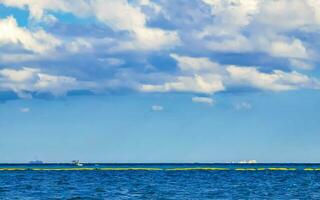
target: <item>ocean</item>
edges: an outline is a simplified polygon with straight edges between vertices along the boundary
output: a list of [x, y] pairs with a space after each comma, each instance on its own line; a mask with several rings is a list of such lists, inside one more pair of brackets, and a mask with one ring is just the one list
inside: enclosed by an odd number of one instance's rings
[[112, 199], [118, 200], [125, 199], [176, 199], [181, 200], [192, 199], [320, 199], [320, 164], [104, 164], [99, 163], [95, 164], [85, 164], [81, 167], [68, 164], [43, 164], [39, 165], [21, 164], [0, 164], [0, 199]]

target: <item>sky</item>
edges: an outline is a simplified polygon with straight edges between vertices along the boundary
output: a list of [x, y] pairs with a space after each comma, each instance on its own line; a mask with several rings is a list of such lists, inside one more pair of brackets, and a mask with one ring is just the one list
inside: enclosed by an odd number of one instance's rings
[[113, 0], [0, 0], [0, 163], [25, 162], [38, 159], [47, 162], [68, 162], [77, 159], [83, 162], [111, 162], [115, 163], [144, 162], [234, 162], [242, 160], [256, 160], [260, 162], [320, 162], [320, 128], [319, 124], [320, 112], [320, 71], [318, 67], [320, 62], [320, 1], [315, 0]]

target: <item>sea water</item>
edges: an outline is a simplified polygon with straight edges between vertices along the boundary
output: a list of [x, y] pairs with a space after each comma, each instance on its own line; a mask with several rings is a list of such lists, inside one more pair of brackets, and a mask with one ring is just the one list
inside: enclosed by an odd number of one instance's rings
[[81, 167], [68, 164], [46, 164], [36, 165], [14, 164], [0, 164], [0, 199], [122, 199], [245, 199], [320, 199], [320, 164], [314, 164], [103, 164], [85, 164]]

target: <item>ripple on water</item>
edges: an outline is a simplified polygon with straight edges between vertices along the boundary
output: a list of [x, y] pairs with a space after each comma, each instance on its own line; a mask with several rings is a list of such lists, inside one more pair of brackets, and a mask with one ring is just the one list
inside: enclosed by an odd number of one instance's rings
[[255, 199], [264, 199], [268, 198], [285, 199], [320, 199], [320, 171], [306, 171], [302, 170], [292, 171], [263, 170], [247, 171], [226, 170], [218, 171], [214, 170], [160, 171], [144, 171], [138, 170], [136, 171], [21, 171], [17, 172], [11, 171], [4, 171], [0, 172], [0, 199], [12, 199], [16, 198], [20, 199], [24, 198], [29, 199], [37, 198], [41, 199], [50, 198], [75, 199], [166, 199], [246, 199], [250, 198]]

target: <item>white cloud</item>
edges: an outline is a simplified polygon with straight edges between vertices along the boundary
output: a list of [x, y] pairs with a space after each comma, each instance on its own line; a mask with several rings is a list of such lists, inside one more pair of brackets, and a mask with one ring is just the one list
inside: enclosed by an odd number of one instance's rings
[[194, 76], [181, 76], [175, 77], [175, 80], [167, 82], [163, 84], [156, 85], [152, 84], [142, 84], [140, 88], [141, 91], [146, 92], [172, 92], [170, 91], [177, 92], [190, 92], [201, 93], [212, 94], [215, 92], [224, 90], [224, 87], [220, 77], [221, 76], [212, 74], [206, 75], [199, 75], [195, 74]]
[[294, 40], [290, 42], [280, 41], [273, 41], [270, 46], [270, 50], [269, 51], [271, 55], [278, 57], [297, 58], [307, 58], [308, 56], [306, 48], [305, 48], [300, 40], [296, 39], [294, 39]]
[[70, 1], [60, 0], [6, 0], [0, 0], [0, 3], [2, 3], [8, 6], [16, 7], [21, 9], [25, 9], [26, 7], [30, 12], [30, 17], [37, 20], [41, 20], [45, 18], [47, 14], [46, 12], [47, 10], [56, 11], [69, 12], [75, 15], [80, 16], [85, 16], [89, 15], [90, 11], [90, 7], [87, 1], [85, 0], [76, 0], [76, 2], [71, 0]]
[[3, 63], [19, 63], [29, 61], [33, 61], [43, 59], [44, 57], [38, 54], [20, 53], [21, 52], [13, 53], [9, 52], [11, 53], [1, 53], [0, 56], [0, 61]]
[[272, 29], [277, 32], [281, 32], [288, 31], [296, 29], [302, 29], [318, 24], [320, 22], [317, 18], [317, 10], [316, 6], [320, 4], [313, 0], [303, 0], [305, 1], [297, 0], [294, 1], [290, 0], [283, 0], [279, 1], [275, 0], [256, 0], [260, 6], [259, 14], [260, 15], [256, 16], [258, 23], [267, 28]]
[[171, 57], [175, 59], [178, 63], [178, 67], [180, 68], [181, 74], [170, 78], [172, 80], [166, 80], [166, 82], [162, 84], [141, 84], [140, 90], [144, 92], [172, 92], [170, 91], [179, 92], [188, 92], [201, 93], [212, 94], [216, 92], [221, 91], [225, 89], [222, 79], [220, 65], [216, 63], [211, 61], [207, 58], [203, 57], [198, 58], [185, 56], [181, 56], [176, 54], [171, 54]]
[[97, 19], [106, 24], [116, 31], [123, 30], [128, 31], [133, 34], [133, 40], [128, 42], [124, 41], [120, 43], [118, 47], [114, 50], [127, 50], [125, 49], [134, 50], [140, 49], [143, 50], [156, 50], [162, 48], [170, 47], [175, 45], [179, 43], [179, 37], [177, 33], [173, 31], [167, 31], [157, 28], [151, 28], [147, 27], [147, 17], [139, 8], [129, 4], [126, 0], [113, 0], [107, 1], [97, 0], [95, 1], [91, 1], [91, 5], [93, 9], [94, 13], [93, 14]]
[[[301, 40], [292, 36], [286, 36], [292, 31], [314, 31], [318, 32], [320, 21], [320, 3], [316, 0], [280, 0], [202, 0], [203, 3], [211, 8], [212, 23], [209, 23], [205, 26], [195, 30], [190, 30], [190, 33], [197, 32], [195, 40], [210, 50], [226, 52], [263, 52], [275, 57], [304, 58], [310, 58], [311, 56], [306, 44]], [[113, 48], [114, 51], [125, 50], [157, 50], [161, 48], [169, 48], [181, 43], [178, 31], [172, 31], [151, 27], [148, 24], [149, 16], [143, 12], [143, 7], [150, 7], [158, 13], [163, 10], [159, 2], [147, 0], [138, 0], [134, 1], [122, 0], [79, 0], [75, 1], [55, 0], [0, 0], [0, 2], [7, 6], [11, 6], [29, 10], [32, 19], [43, 20], [54, 17], [52, 12], [62, 12], [71, 13], [76, 16], [81, 17], [94, 17], [101, 22], [110, 27], [115, 31], [126, 31], [132, 36], [131, 40], [119, 40], [117, 46]]]
[[92, 44], [88, 41], [83, 38], [76, 38], [74, 39], [68, 43], [66, 43], [66, 47], [67, 51], [72, 52], [70, 53], [74, 53], [83, 52], [87, 50], [87, 51], [92, 49]]
[[240, 35], [234, 35], [224, 39], [220, 39], [209, 41], [205, 44], [205, 47], [207, 47], [207, 49], [219, 52], [248, 52], [253, 51], [254, 48], [247, 37]]
[[232, 84], [237, 85], [241, 85], [253, 87], [264, 90], [278, 91], [295, 90], [293, 89], [309, 88], [320, 89], [320, 84], [319, 80], [313, 79], [303, 74], [299, 73], [295, 71], [289, 72], [284, 72], [279, 70], [275, 70], [271, 73], [264, 73], [259, 71], [253, 67], [248, 67], [228, 66], [227, 70], [229, 74]]
[[315, 0], [298, 1], [284, 0], [279, 1], [277, 0], [203, 0], [203, 2], [210, 6], [212, 11], [212, 24], [207, 25], [206, 27], [198, 32], [197, 36], [209, 50], [227, 52], [261, 52], [266, 53], [274, 57], [279, 57], [291, 59], [313, 59], [312, 55], [306, 45], [303, 41], [293, 36], [286, 36], [289, 31], [314, 31], [318, 32], [320, 21], [320, 15], [319, 2]]
[[[141, 84], [139, 89], [143, 92], [189, 92], [207, 94], [213, 94], [224, 90], [229, 87], [239, 86], [257, 88], [257, 89], [273, 91], [283, 91], [307, 88], [320, 89], [320, 82], [319, 80], [297, 72], [296, 71], [286, 72], [279, 70], [274, 70], [270, 73], [261, 72], [255, 67], [249, 67], [230, 65], [223, 65], [214, 62], [207, 58], [196, 58], [172, 54], [171, 56], [178, 61], [178, 65], [180, 69], [180, 74], [166, 78], [159, 84]], [[157, 81], [159, 81], [159, 77], [157, 77]]]
[[158, 13], [162, 11], [162, 8], [157, 4], [156, 3], [149, 0], [138, 0], [138, 4], [142, 6], [146, 6], [152, 9], [157, 13]]
[[101, 22], [107, 25], [116, 31], [128, 31], [133, 37], [131, 41], [118, 41], [118, 46], [113, 49], [114, 51], [127, 50], [155, 50], [175, 46], [180, 42], [178, 34], [174, 31], [168, 31], [157, 28], [151, 28], [147, 26], [147, 17], [141, 10], [140, 6], [150, 5], [151, 6], [158, 9], [157, 4], [144, 1], [137, 5], [130, 4], [127, 0], [110, 0], [106, 1], [102, 0], [77, 0], [76, 2], [72, 1], [54, 0], [39, 1], [35, 0], [23, 0], [19, 1], [11, 0], [0, 0], [0, 1], [6, 5], [21, 8], [28, 8], [32, 17], [32, 18], [40, 20], [46, 17], [46, 11], [56, 11], [69, 12], [80, 17], [94, 17]]
[[52, 50], [61, 45], [61, 41], [50, 34], [46, 33], [44, 30], [40, 30], [32, 32], [25, 28], [19, 27], [15, 19], [11, 16], [4, 19], [0, 19], [0, 45], [14, 44], [15, 45], [20, 46], [24, 49], [29, 50], [33, 52], [41, 54], [47, 51]]
[[21, 108], [20, 111], [20, 112], [25, 113], [30, 112], [31, 109], [26, 107], [25, 108]]
[[150, 50], [156, 50], [162, 48], [167, 48], [175, 46], [179, 44], [180, 40], [178, 35], [177, 32], [171, 31], [165, 31], [161, 29], [157, 28], [150, 28], [142, 27], [144, 28], [139, 28], [135, 30], [135, 31], [136, 40], [129, 44], [128, 45], [128, 49], [135, 48], [135, 49]]
[[38, 69], [26, 68], [22, 68], [24, 69], [20, 70], [4, 69], [0, 70], [0, 75], [8, 80], [12, 81], [13, 82], [24, 82], [34, 78], [35, 73], [38, 73], [39, 71]]
[[[128, 4], [129, 3], [125, 0], [113, 0], [105, 1], [101, 0], [97, 0], [95, 1], [91, 1], [92, 10], [93, 9], [98, 20], [102, 21], [109, 25], [109, 26], [115, 30], [129, 30], [134, 31], [138, 28], [143, 28], [145, 25], [146, 21], [146, 17], [139, 9], [132, 6]], [[125, 15], [122, 14], [125, 13]]]
[[156, 105], [154, 105], [150, 108], [154, 111], [162, 111], [164, 108], [162, 106]]
[[305, 60], [301, 59], [289, 59], [290, 65], [294, 67], [294, 68], [301, 69], [309, 70], [314, 68], [312, 64], [309, 62]]
[[[58, 62], [60, 67], [53, 70], [63, 69], [68, 65], [68, 72], [73, 73], [92, 80], [96, 85], [82, 82], [72, 76], [63, 76], [63, 71], [57, 75], [50, 74], [43, 70], [32, 68], [24, 68], [16, 69], [6, 68], [0, 70], [0, 86], [1, 90], [11, 89], [21, 96], [29, 97], [31, 92], [49, 92], [55, 95], [62, 95], [68, 91], [76, 89], [97, 88], [136, 88], [143, 92], [189, 92], [209, 95], [233, 87], [243, 86], [256, 88], [261, 90], [282, 91], [305, 88], [319, 88], [319, 80], [295, 71], [288, 71], [276, 70], [265, 72], [261, 66], [236, 66], [222, 65], [202, 55], [216, 56], [229, 63], [239, 61], [231, 55], [221, 56], [209, 51], [252, 53], [264, 53], [270, 55], [263, 58], [278, 57], [270, 62], [288, 63], [294, 70], [312, 69], [317, 60], [317, 50], [312, 49], [317, 44], [312, 44], [313, 36], [319, 34], [320, 16], [320, 3], [316, 0], [295, 1], [285, 0], [202, 0], [205, 4], [198, 4], [200, 9], [204, 13], [190, 13], [181, 16], [189, 19], [183, 19], [175, 21], [180, 15], [170, 15], [169, 11], [179, 13], [175, 6], [168, 8], [163, 1], [137, 0], [79, 0], [75, 1], [55, 0], [0, 0], [5, 5], [29, 10], [30, 21], [26, 27], [19, 26], [16, 20], [12, 16], [0, 20], [0, 44], [1, 48], [0, 59], [2, 66], [8, 63], [13, 63], [15, 67], [35, 64], [47, 63], [51, 70]], [[59, 19], [54, 17], [58, 13], [70, 13], [79, 18], [89, 18], [89, 23], [94, 18], [100, 22], [94, 24], [100, 27], [98, 32], [78, 33], [74, 36], [72, 31], [66, 36], [55, 36], [44, 30], [50, 26], [43, 26], [44, 21], [50, 23]], [[150, 51], [173, 47], [184, 41], [183, 51], [186, 55], [172, 53], [175, 49], [178, 53], [182, 48], [173, 49], [170, 55], [177, 63], [177, 71], [166, 72], [157, 64], [148, 61], [159, 55], [166, 56], [168, 51], [150, 52]], [[96, 81], [94, 63], [100, 66], [120, 66], [106, 69], [110, 72], [103, 81], [104, 67], [98, 69], [100, 79]], [[117, 54], [121, 50], [146, 51], [135, 54]], [[167, 29], [155, 27], [161, 22], [163, 16], [167, 21], [161, 25]], [[197, 56], [185, 56], [191, 52], [196, 52]], [[131, 67], [139, 62], [146, 66]], [[311, 37], [306, 39], [305, 33], [311, 33]], [[60, 33], [66, 30], [54, 30], [54, 33]], [[152, 69], [141, 68], [154, 65]], [[88, 63], [89, 68], [82, 67]], [[160, 14], [155, 18], [154, 13]], [[74, 54], [81, 54], [81, 58]]]
[[[206, 26], [203, 30], [199, 32], [198, 37], [203, 38], [207, 36], [213, 36], [218, 37], [223, 40], [219, 42], [229, 45], [232, 49], [239, 49], [244, 48], [237, 45], [244, 44], [244, 37], [240, 33], [242, 28], [249, 25], [254, 15], [258, 12], [259, 8], [259, 4], [257, 0], [203, 0], [203, 2], [211, 6], [212, 20], [214, 22]], [[226, 50], [225, 45], [220, 47]], [[219, 46], [216, 46], [217, 51]]]
[[111, 67], [120, 66], [126, 63], [125, 62], [123, 59], [116, 58], [112, 58], [112, 57], [110, 58], [99, 58], [98, 60], [102, 63], [106, 64], [108, 68], [110, 65]]
[[226, 31], [230, 33], [231, 32], [238, 31], [238, 29], [249, 24], [251, 20], [253, 15], [258, 12], [259, 6], [258, 1], [256, 0], [203, 0], [204, 3], [209, 4], [212, 8], [212, 15], [215, 15], [214, 22], [220, 26], [222, 25], [227, 28], [223, 30], [220, 30], [220, 35], [222, 32], [222, 34], [226, 33]]
[[73, 90], [82, 89], [89, 89], [92, 87], [92, 83], [78, 81], [76, 78], [65, 76], [60, 76], [52, 75], [44, 73], [39, 69], [29, 68], [24, 68], [16, 70], [16, 69], [5, 68], [0, 70], [0, 90], [4, 91], [6, 90], [13, 91], [22, 98], [31, 98], [31, 92], [48, 92], [56, 96], [63, 95], [69, 91]]
[[171, 54], [170, 56], [175, 59], [178, 63], [178, 67], [183, 71], [190, 71], [194, 72], [201, 71], [217, 71], [219, 67], [219, 64], [213, 62], [207, 58], [203, 57], [194, 57], [182, 56], [175, 54]]
[[250, 103], [246, 102], [239, 102], [235, 104], [234, 107], [236, 110], [251, 110], [252, 109], [252, 105]]
[[37, 74], [38, 78], [37, 82], [34, 83], [34, 86], [37, 91], [41, 91], [50, 92], [55, 95], [57, 96], [65, 94], [68, 91], [72, 90], [77, 89], [79, 83], [77, 82], [76, 78], [64, 76], [57, 76], [40, 73]]
[[193, 97], [192, 100], [193, 102], [198, 103], [205, 103], [206, 104], [213, 105], [214, 101], [212, 98], [206, 97]]

